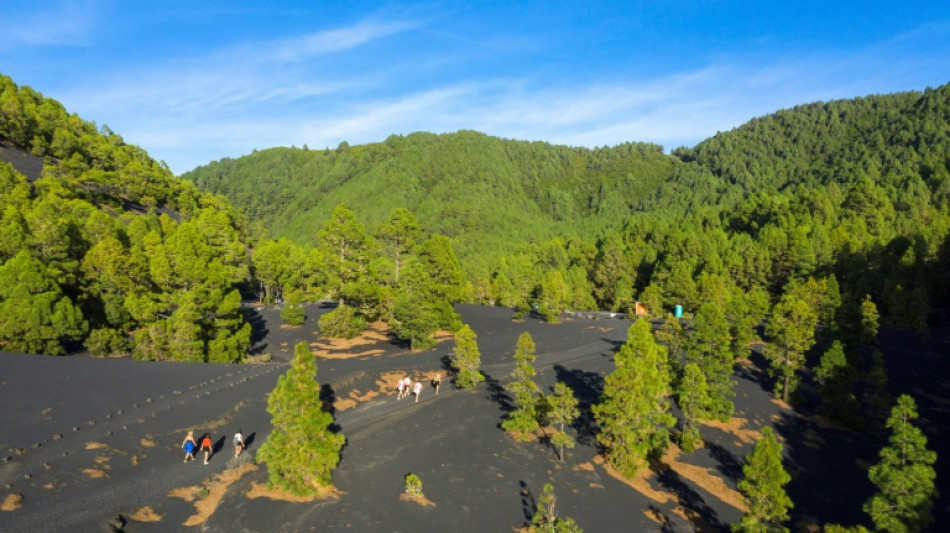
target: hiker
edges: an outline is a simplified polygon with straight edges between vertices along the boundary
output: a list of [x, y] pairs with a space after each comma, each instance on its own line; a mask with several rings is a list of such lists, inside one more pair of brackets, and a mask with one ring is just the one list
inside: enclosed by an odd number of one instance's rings
[[193, 435], [193, 431], [189, 430], [181, 446], [185, 449], [186, 453], [185, 457], [183, 462], [187, 462], [195, 459], [194, 455], [195, 449], [197, 446]]
[[205, 433], [202, 438], [200, 442], [199, 450], [204, 452], [204, 465], [209, 465], [209, 458], [212, 451], [212, 445], [211, 438], [209, 433]]
[[438, 395], [442, 376], [442, 371], [438, 371], [435, 377], [432, 382], [433, 386], [435, 390], [435, 394]]
[[400, 378], [397, 385], [397, 389], [398, 393], [397, 396], [397, 400], [402, 398], [404, 394], [405, 388], [405, 383], [403, 378]]
[[235, 447], [235, 457], [238, 457], [245, 447], [244, 438], [240, 429], [236, 433], [233, 438], [233, 443]]
[[402, 397], [407, 397], [411, 392], [412, 381], [410, 377], [407, 376], [402, 380], [403, 384], [403, 392]]
[[422, 385], [421, 382], [417, 381], [413, 384], [412, 389], [412, 391], [415, 396], [415, 402], [417, 403], [422, 389]]

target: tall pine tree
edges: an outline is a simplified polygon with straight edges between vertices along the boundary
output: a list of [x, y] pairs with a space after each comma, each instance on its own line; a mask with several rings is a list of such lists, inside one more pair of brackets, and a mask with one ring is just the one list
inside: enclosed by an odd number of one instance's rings
[[927, 449], [927, 439], [913, 423], [918, 417], [917, 406], [910, 395], [900, 395], [886, 424], [891, 433], [888, 444], [880, 451], [880, 462], [870, 468], [869, 478], [879, 491], [864, 504], [864, 509], [870, 516], [877, 530], [890, 533], [914, 533], [926, 530], [933, 521], [931, 510], [936, 497], [934, 464], [936, 460], [936, 453]]
[[738, 533], [783, 533], [789, 531], [783, 524], [789, 519], [789, 511], [793, 505], [785, 490], [785, 486], [791, 478], [784, 468], [782, 462], [782, 446], [778, 441], [770, 427], [764, 427], [761, 438], [747, 458], [743, 470], [743, 479], [738, 483], [738, 488], [749, 509], [747, 513], [731, 528]]
[[260, 449], [257, 458], [267, 464], [270, 484], [298, 495], [311, 496], [331, 485], [332, 473], [340, 459], [339, 453], [346, 439], [342, 434], [332, 432], [330, 426], [333, 422], [333, 416], [323, 410], [320, 395], [320, 386], [316, 380], [317, 366], [315, 360], [306, 343], [298, 343], [294, 350], [294, 358], [287, 373], [279, 378], [278, 383], [268, 399], [267, 411], [271, 414], [272, 432]]
[[477, 344], [477, 336], [466, 323], [456, 334], [455, 347], [451, 355], [451, 363], [456, 372], [455, 383], [459, 388], [471, 389], [486, 379], [479, 369], [481, 364], [480, 353]]
[[514, 355], [515, 367], [511, 375], [512, 380], [506, 385], [506, 390], [514, 394], [514, 409], [501, 426], [519, 440], [526, 440], [538, 428], [537, 413], [539, 389], [533, 378], [537, 373], [532, 363], [535, 359], [535, 344], [529, 332], [523, 332], [518, 338], [516, 350]]
[[670, 380], [666, 350], [656, 342], [652, 335], [650, 321], [641, 318], [632, 324], [628, 332], [628, 340], [620, 349], [615, 358], [616, 370], [606, 377], [602, 402], [593, 406], [593, 413], [600, 427], [597, 439], [605, 448], [607, 461], [623, 475], [632, 479], [647, 459], [661, 454], [669, 442], [668, 428], [676, 422], [669, 409]]

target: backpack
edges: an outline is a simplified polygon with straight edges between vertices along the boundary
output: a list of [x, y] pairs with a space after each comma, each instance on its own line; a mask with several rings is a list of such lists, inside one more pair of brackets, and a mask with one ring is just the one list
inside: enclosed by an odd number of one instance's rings
[[233, 444], [235, 445], [239, 445], [243, 442], [242, 441], [240, 434], [236, 434], [233, 439]]

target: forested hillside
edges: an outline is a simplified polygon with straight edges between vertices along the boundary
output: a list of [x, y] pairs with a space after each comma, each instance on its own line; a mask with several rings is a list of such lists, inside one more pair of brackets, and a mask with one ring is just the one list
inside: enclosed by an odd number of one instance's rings
[[119, 135], [67, 112], [59, 103], [0, 75], [0, 143], [15, 151], [19, 162], [42, 162], [42, 171], [28, 179], [10, 164], [0, 161], [0, 350], [55, 354], [76, 350], [83, 343], [96, 355], [134, 353], [138, 358], [228, 362], [242, 360], [249, 345], [250, 329], [240, 312], [240, 296], [234, 286], [248, 275], [248, 264], [243, 225], [225, 200], [197, 190], [192, 184], [175, 178], [167, 168], [151, 159], [142, 149], [125, 143]]
[[629, 143], [610, 148], [588, 149], [494, 138], [472, 131], [441, 135], [417, 133], [406, 136], [391, 136], [385, 142], [360, 146], [342, 144], [333, 150], [280, 148], [258, 151], [242, 158], [217, 161], [182, 175], [203, 190], [226, 195], [273, 237], [288, 237], [302, 244], [312, 242], [315, 227], [340, 203], [353, 207], [363, 222], [372, 228], [382, 222], [394, 208], [407, 208], [414, 212], [423, 226], [450, 237], [465, 266], [485, 270], [489, 258], [495, 259], [527, 243], [577, 235], [591, 238], [635, 212], [674, 206], [681, 211], [693, 205], [715, 203], [722, 192], [711, 174], [663, 154], [660, 146], [641, 143]]

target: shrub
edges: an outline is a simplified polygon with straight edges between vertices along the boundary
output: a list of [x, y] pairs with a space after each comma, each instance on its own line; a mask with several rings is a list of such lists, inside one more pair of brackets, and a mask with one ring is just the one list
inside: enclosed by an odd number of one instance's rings
[[281, 310], [280, 316], [284, 324], [294, 326], [302, 325], [306, 321], [306, 316], [303, 307], [298, 304], [286, 304]]
[[419, 498], [423, 497], [421, 478], [414, 474], [410, 473], [405, 476], [405, 491], [408, 496], [414, 498]]
[[110, 328], [103, 328], [92, 331], [84, 343], [86, 347], [94, 356], [110, 356], [128, 353], [129, 347], [128, 339], [122, 333]]
[[322, 334], [327, 337], [351, 339], [361, 334], [366, 329], [366, 323], [365, 318], [357, 314], [353, 308], [342, 304], [334, 310], [321, 316], [318, 321], [318, 325]]

